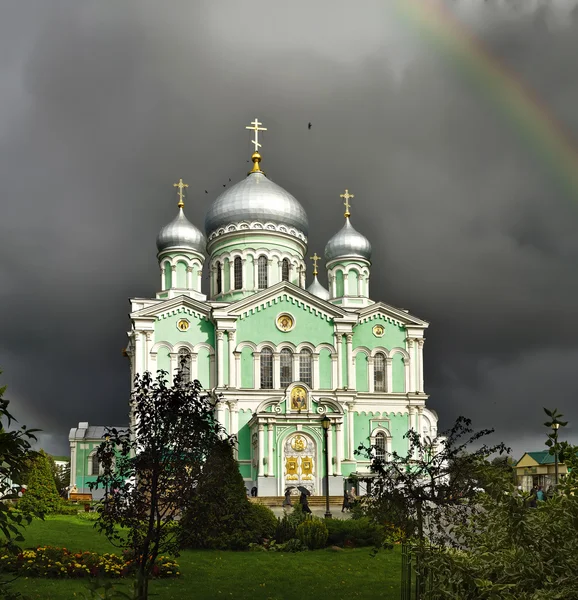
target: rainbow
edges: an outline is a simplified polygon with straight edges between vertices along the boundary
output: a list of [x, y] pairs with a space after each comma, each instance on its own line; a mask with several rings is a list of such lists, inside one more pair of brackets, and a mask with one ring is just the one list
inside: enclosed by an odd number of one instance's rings
[[477, 36], [462, 24], [440, 0], [395, 0], [394, 5], [399, 14], [447, 55], [465, 76], [473, 77], [483, 92], [507, 118], [508, 123], [515, 128], [525, 144], [534, 151], [541, 163], [546, 165], [566, 191], [578, 199], [578, 151], [572, 139], [550, 111], [520, 77], [491, 52]]

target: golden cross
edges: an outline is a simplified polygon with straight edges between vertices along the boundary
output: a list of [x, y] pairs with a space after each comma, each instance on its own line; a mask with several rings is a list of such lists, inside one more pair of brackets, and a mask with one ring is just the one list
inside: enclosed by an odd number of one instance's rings
[[246, 126], [246, 129], [251, 130], [255, 132], [255, 139], [251, 141], [255, 147], [254, 152], [258, 152], [258, 148], [262, 146], [258, 141], [258, 131], [267, 131], [267, 128], [258, 127], [263, 124], [256, 119], [251, 123], [252, 127], [250, 126]]
[[340, 197], [345, 199], [344, 205], [346, 209], [344, 216], [347, 218], [350, 216], [350, 210], [351, 206], [349, 203], [349, 199], [355, 197], [354, 195], [349, 193], [348, 189], [346, 189], [344, 194], [341, 194]]
[[183, 209], [184, 205], [183, 199], [184, 195], [183, 189], [189, 187], [189, 185], [184, 183], [183, 182], [182, 178], [181, 177], [178, 183], [174, 183], [173, 186], [179, 189], [178, 193], [179, 199], [178, 207]]
[[317, 265], [317, 261], [321, 259], [315, 252], [314, 255], [309, 258], [313, 261], [314, 265], [313, 275], [315, 276], [318, 274]]

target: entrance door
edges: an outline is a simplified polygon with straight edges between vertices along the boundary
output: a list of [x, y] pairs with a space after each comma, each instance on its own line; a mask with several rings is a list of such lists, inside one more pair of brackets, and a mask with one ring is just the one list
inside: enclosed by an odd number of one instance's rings
[[316, 475], [315, 454], [315, 443], [310, 437], [298, 432], [289, 436], [284, 445], [284, 479], [285, 485], [283, 493], [288, 486], [293, 486], [292, 495], [299, 495], [298, 487], [304, 487], [309, 491], [311, 495], [315, 495], [315, 479]]

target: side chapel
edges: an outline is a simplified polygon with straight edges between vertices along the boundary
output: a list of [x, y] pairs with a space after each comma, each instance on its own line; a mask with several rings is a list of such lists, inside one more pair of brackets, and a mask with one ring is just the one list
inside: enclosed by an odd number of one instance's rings
[[[326, 415], [332, 421], [328, 430], [329, 494], [342, 495], [346, 478], [368, 474], [370, 464], [354, 454], [359, 444], [374, 444], [377, 452], [407, 452], [408, 441], [402, 438], [409, 428], [433, 439], [437, 433], [437, 414], [426, 406], [423, 376], [424, 333], [428, 323], [404, 310], [370, 299], [371, 243], [351, 225], [351, 194], [347, 189], [341, 196], [345, 204], [344, 225], [325, 245], [325, 261], [330, 289], [325, 289], [317, 279], [319, 255], [313, 254], [313, 281], [306, 285], [306, 263], [309, 226], [307, 215], [298, 200], [267, 177], [261, 168], [259, 132], [266, 130], [257, 119], [248, 128], [254, 132], [253, 168], [244, 179], [227, 189], [212, 203], [204, 222], [205, 235], [185, 217], [185, 182], [174, 183], [178, 195], [177, 214], [157, 235], [160, 289], [153, 298], [131, 298], [129, 342], [126, 351], [131, 363], [131, 380], [137, 372], [166, 370], [172, 378], [180, 367], [187, 378], [198, 379], [205, 389], [221, 396], [216, 408], [218, 420], [238, 438], [237, 461], [248, 490], [256, 485], [260, 496], [282, 496], [287, 486], [304, 486], [314, 495], [324, 494], [324, 439], [321, 419]], [[70, 430], [71, 454], [90, 461], [99, 439], [85, 440], [76, 433], [89, 431], [85, 422], [83, 428]], [[83, 489], [96, 467], [72, 463], [71, 483]], [[202, 291], [202, 270], [209, 269], [209, 290]], [[85, 445], [83, 454], [76, 449]]]

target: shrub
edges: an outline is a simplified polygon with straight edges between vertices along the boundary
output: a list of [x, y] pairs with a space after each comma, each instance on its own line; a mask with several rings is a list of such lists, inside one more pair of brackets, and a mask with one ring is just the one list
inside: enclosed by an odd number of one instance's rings
[[79, 505], [73, 504], [69, 504], [63, 501], [59, 505], [54, 511], [54, 514], [65, 515], [77, 515], [80, 509]]
[[250, 505], [250, 516], [251, 520], [249, 529], [252, 536], [256, 538], [257, 541], [275, 537], [276, 530], [278, 521], [277, 518], [271, 509], [261, 504], [255, 503]]
[[[3, 571], [20, 575], [35, 577], [62, 578], [103, 577], [117, 577], [133, 576], [136, 570], [136, 562], [114, 554], [105, 553], [101, 555], [93, 552], [74, 553], [64, 548], [47, 546], [34, 549], [24, 550], [16, 555], [0, 549], [0, 565]], [[167, 557], [161, 555], [156, 561], [153, 570], [153, 577], [174, 577], [180, 575], [178, 564]]]
[[317, 519], [307, 519], [298, 526], [296, 532], [296, 536], [304, 545], [313, 550], [316, 549], [324, 548], [326, 544], [328, 536], [328, 531], [324, 521]]
[[275, 534], [275, 538], [278, 543], [283, 543], [295, 538], [296, 530], [297, 526], [293, 520], [287, 515], [282, 516], [284, 517], [278, 519]]
[[328, 530], [328, 535], [327, 544], [335, 546], [364, 547], [362, 546], [380, 546], [384, 539], [384, 529], [370, 520], [369, 518], [365, 518], [341, 520], [343, 519], [328, 519], [325, 523]]
[[58, 494], [51, 469], [50, 464], [49, 457], [41, 450], [38, 454], [31, 462], [30, 470], [28, 476], [28, 486], [26, 491], [22, 497], [18, 502], [18, 507], [25, 512], [32, 512], [37, 514], [54, 513], [62, 506], [62, 501]]

